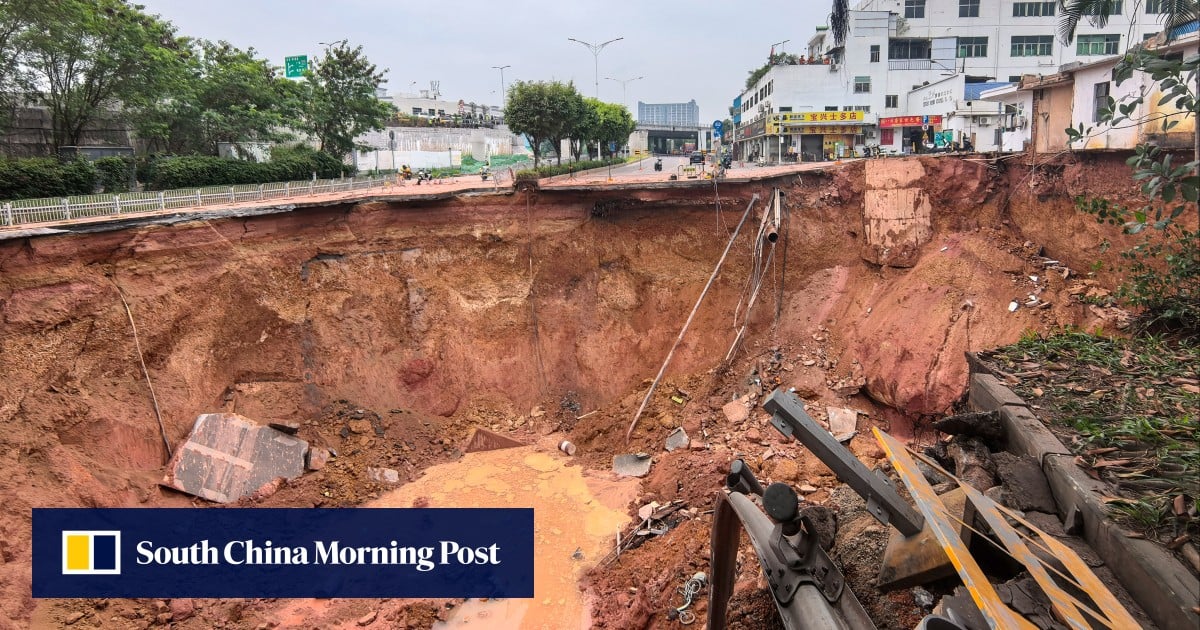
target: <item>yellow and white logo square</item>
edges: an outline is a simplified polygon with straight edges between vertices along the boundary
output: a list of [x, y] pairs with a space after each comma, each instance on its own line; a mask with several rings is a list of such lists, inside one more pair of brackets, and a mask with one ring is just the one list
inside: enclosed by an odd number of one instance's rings
[[64, 531], [62, 533], [62, 575], [120, 575], [120, 531]]

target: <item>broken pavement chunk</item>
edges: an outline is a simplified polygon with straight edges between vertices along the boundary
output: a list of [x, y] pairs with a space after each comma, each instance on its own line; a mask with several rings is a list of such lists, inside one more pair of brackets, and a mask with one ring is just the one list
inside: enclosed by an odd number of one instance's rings
[[856, 431], [857, 418], [858, 412], [852, 409], [830, 407], [826, 410], [829, 421], [829, 432], [840, 442], [852, 438]]
[[746, 405], [740, 400], [735, 400], [724, 405], [722, 409], [729, 422], [733, 424], [738, 424], [747, 420], [749, 416], [749, 410]]
[[501, 434], [482, 428], [475, 428], [463, 451], [469, 453], [496, 450], [525, 446], [525, 444], [517, 440]]
[[307, 470], [314, 471], [320, 470], [324, 468], [331, 454], [328, 449], [317, 447], [309, 448], [306, 461], [306, 466]]
[[652, 461], [649, 455], [645, 453], [639, 453], [635, 454], [626, 454], [614, 456], [613, 461], [613, 469], [618, 475], [636, 477], [642, 477], [649, 473]]
[[690, 441], [689, 437], [682, 427], [678, 427], [667, 436], [665, 443], [665, 449], [668, 451], [673, 451], [677, 449], [683, 448], [688, 446]]
[[167, 466], [167, 472], [160, 484], [215, 502], [228, 503], [249, 495], [276, 478], [294, 479], [304, 473], [307, 442], [266, 426], [260, 426], [241, 416], [229, 412], [199, 415], [186, 441], [176, 451]]
[[386, 468], [367, 468], [367, 475], [370, 480], [377, 483], [393, 484], [398, 484], [400, 480], [398, 471]]

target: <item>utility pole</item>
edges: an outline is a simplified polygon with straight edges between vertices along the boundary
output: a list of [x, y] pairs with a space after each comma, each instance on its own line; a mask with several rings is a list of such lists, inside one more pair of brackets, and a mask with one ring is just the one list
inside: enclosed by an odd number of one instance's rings
[[607, 45], [623, 39], [623, 37], [619, 37], [599, 44], [594, 44], [573, 38], [568, 38], [568, 40], [581, 44], [588, 48], [594, 55], [594, 77], [595, 97], [599, 100], [598, 91], [598, 57], [600, 53]]
[[506, 101], [506, 97], [504, 77], [504, 69], [512, 67], [510, 65], [506, 65], [502, 66], [492, 66], [493, 69], [497, 69], [500, 71], [501, 89], [500, 96], [501, 94], [501, 104], [503, 105]]
[[644, 75], [629, 79], [618, 79], [610, 77], [606, 77], [606, 79], [615, 81], [621, 83], [622, 87], [622, 104], [628, 111], [628, 107], [626, 95], [626, 87], [628, 83], [645, 78]]

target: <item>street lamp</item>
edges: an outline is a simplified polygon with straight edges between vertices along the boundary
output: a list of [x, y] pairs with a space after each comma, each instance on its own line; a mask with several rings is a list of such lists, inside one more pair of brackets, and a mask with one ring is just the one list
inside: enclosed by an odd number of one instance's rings
[[645, 78], [644, 76], [634, 77], [636, 78], [626, 79], [618, 79], [610, 77], [606, 77], [607, 80], [612, 80], [618, 82], [622, 84], [622, 105], [628, 109], [626, 95], [626, 87], [628, 83]]
[[790, 42], [790, 39], [786, 39], [782, 41], [771, 45], [772, 50], [774, 50], [775, 46], [779, 46], [780, 48], [780, 54], [784, 53], [783, 48], [783, 47], [786, 43]]
[[595, 96], [598, 100], [598, 55], [607, 45], [623, 39], [623, 36], [607, 41], [597, 45], [573, 38], [568, 38], [568, 40], [581, 44], [588, 48], [594, 54], [594, 78]]
[[506, 99], [504, 76], [504, 69], [512, 67], [509, 65], [505, 65], [503, 66], [492, 66], [493, 69], [497, 69], [500, 71], [501, 89], [501, 99], [503, 104]]
[[318, 42], [318, 44], [326, 47], [327, 49], [335, 45], [339, 44], [344, 45], [348, 43], [348, 39], [339, 40], [327, 43], [325, 42]]

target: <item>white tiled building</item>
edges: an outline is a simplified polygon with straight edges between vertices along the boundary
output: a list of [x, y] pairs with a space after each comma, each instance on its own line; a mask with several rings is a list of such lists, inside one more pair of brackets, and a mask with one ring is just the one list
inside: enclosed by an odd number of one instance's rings
[[980, 82], [995, 90], [1002, 83], [1020, 81], [1023, 75], [1055, 74], [1060, 66], [1079, 60], [1084, 63], [1110, 56], [1160, 31], [1160, 0], [1124, 1], [1105, 27], [1097, 28], [1086, 19], [1080, 22], [1073, 43], [1065, 46], [1058, 38], [1058, 0], [1032, 2], [1013, 0], [862, 0], [850, 11], [850, 29], [845, 44], [837, 48], [828, 29], [819, 26], [798, 64], [772, 66], [762, 78], [734, 100], [736, 150], [740, 158], [845, 154], [869, 144], [899, 151], [918, 138], [970, 142], [977, 150], [999, 150], [1004, 138], [999, 125], [1002, 107], [979, 100]]

